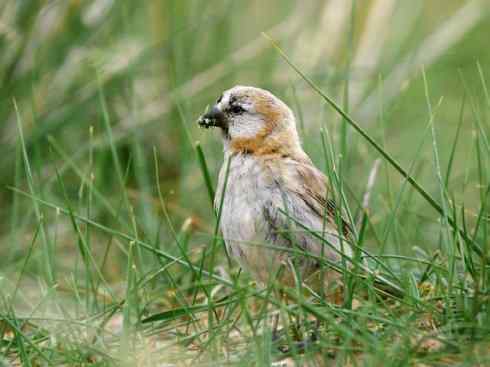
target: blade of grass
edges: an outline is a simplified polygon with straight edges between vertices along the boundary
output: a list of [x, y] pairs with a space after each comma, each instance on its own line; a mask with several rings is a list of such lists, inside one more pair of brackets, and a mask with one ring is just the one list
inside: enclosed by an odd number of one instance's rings
[[215, 195], [211, 178], [208, 167], [206, 161], [204, 153], [201, 146], [200, 142], [196, 142], [195, 147], [196, 152], [199, 164], [205, 183], [206, 189], [207, 187], [208, 196], [210, 200], [211, 205], [212, 209], [214, 205], [214, 197]]
[[484, 95], [485, 95], [488, 106], [490, 107], [490, 96], [485, 77], [483, 70], [481, 66], [480, 61], [477, 61], [477, 66], [481, 82], [483, 90], [484, 90]]
[[449, 224], [447, 220], [450, 216], [447, 206], [447, 197], [445, 187], [445, 182], [442, 175], [437, 138], [435, 128], [435, 118], [431, 103], [427, 78], [424, 67], [422, 69], [422, 75], [424, 87], [424, 92], [426, 100], [430, 121], [431, 135], [434, 165], [437, 181], [439, 185], [439, 191], [441, 206], [443, 211], [441, 229], [442, 241], [446, 249], [449, 262], [448, 266], [449, 268], [447, 280], [448, 284], [447, 297], [447, 301], [453, 296], [453, 285], [455, 273], [456, 259], [456, 246], [451, 240]]
[[[70, 218], [73, 227], [77, 236], [79, 249], [81, 255], [85, 265], [87, 274], [84, 275], [89, 278], [89, 282], [95, 294], [95, 284], [93, 279], [91, 275], [91, 269], [94, 269], [99, 279], [104, 285], [106, 290], [111, 296], [113, 300], [115, 300], [115, 296], [100, 269], [97, 264], [93, 255], [85, 240], [86, 239], [81, 230], [76, 220], [76, 218], [64, 185], [63, 181], [59, 175], [59, 173], [57, 170], [58, 180], [59, 184], [65, 199], [65, 203], [67, 206], [67, 212]], [[59, 207], [56, 211], [60, 211]]]
[[49, 366], [53, 366], [53, 364], [48, 356], [40, 350], [32, 340], [22, 332], [21, 326], [17, 324], [17, 319], [11, 315], [10, 317], [6, 317], [1, 319], [14, 331], [14, 336], [17, 341], [20, 350], [23, 363], [27, 366], [31, 366], [30, 360], [30, 356], [27, 355], [26, 344], [30, 346], [41, 358], [47, 362]]
[[[38, 204], [34, 199], [33, 204], [36, 219], [40, 225], [40, 233], [42, 242], [44, 246], [43, 257], [44, 257], [43, 266], [45, 272], [46, 280], [50, 286], [54, 285], [56, 281], [54, 271], [53, 256], [44, 224], [44, 219]], [[22, 152], [27, 180], [29, 191], [32, 196], [36, 196], [31, 168], [27, 152], [22, 125], [22, 118], [15, 99], [13, 99], [13, 103], [16, 115], [16, 119]]]
[[25, 272], [26, 268], [27, 265], [31, 257], [40, 229], [41, 224], [39, 222], [38, 225], [35, 231], [28, 250], [27, 255], [26, 255], [17, 280], [11, 298], [11, 303], [14, 304], [17, 293], [19, 289], [20, 283]]
[[445, 185], [446, 190], [448, 190], [450, 178], [454, 160], [457, 143], [458, 143], [461, 129], [464, 119], [464, 111], [466, 99], [466, 93], [465, 93], [462, 100], [459, 117], [459, 121], [456, 133], [453, 142], [451, 152], [449, 158], [446, 172]]

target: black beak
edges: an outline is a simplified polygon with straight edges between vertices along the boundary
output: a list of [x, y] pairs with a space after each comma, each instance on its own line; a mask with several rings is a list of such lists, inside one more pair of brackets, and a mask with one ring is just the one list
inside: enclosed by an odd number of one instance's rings
[[198, 121], [197, 121], [200, 126], [206, 128], [213, 127], [217, 127], [226, 128], [226, 117], [224, 113], [215, 105], [212, 108], [199, 117]]

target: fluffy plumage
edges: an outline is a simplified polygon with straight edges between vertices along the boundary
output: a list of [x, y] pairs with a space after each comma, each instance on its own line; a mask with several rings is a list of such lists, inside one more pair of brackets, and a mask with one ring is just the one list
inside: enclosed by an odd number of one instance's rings
[[[322, 255], [335, 262], [339, 262], [342, 256], [303, 228], [305, 227], [321, 235], [339, 251], [351, 257], [349, 226], [342, 220], [341, 229], [336, 226], [339, 222], [335, 204], [331, 198], [327, 178], [313, 164], [302, 148], [298, 137], [294, 115], [286, 104], [266, 90], [252, 87], [237, 86], [224, 92], [213, 107], [199, 119], [199, 124], [205, 127], [216, 126], [221, 128], [224, 146], [225, 162], [221, 168], [215, 202], [216, 210], [220, 206], [222, 195], [221, 229], [229, 254], [260, 281], [267, 284], [284, 264], [280, 281], [292, 284], [294, 279], [291, 267], [294, 262], [303, 279], [311, 278], [318, 269], [317, 260], [305, 256], [295, 256], [288, 250], [297, 246], [306, 251], [318, 256]], [[229, 160], [228, 177], [226, 164]]]

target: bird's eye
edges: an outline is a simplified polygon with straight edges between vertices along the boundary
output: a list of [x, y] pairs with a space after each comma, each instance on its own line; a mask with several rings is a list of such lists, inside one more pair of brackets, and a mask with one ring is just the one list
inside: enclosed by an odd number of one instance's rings
[[244, 108], [238, 105], [232, 105], [230, 108], [230, 112], [234, 113], [235, 114], [239, 114], [244, 112], [245, 110]]

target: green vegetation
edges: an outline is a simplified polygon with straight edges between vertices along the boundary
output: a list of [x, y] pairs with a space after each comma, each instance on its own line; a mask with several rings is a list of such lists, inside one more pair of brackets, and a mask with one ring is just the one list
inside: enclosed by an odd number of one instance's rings
[[[0, 5], [0, 101], [2, 172], [0, 183], [0, 366], [140, 366], [235, 365], [239, 366], [298, 365], [399, 366], [490, 365], [490, 208], [490, 47], [490, 5], [487, 0], [371, 0], [350, 2], [345, 0], [315, 1], [272, 0], [267, 2], [174, 0], [131, 1], [117, 0], [3, 0]], [[358, 238], [352, 271], [340, 266], [345, 283], [340, 303], [298, 288], [289, 290], [287, 303], [270, 288], [259, 288], [226, 257], [212, 204], [217, 173], [223, 159], [219, 134], [197, 129], [196, 117], [225, 90], [235, 84], [260, 85], [283, 99], [295, 110], [305, 150], [332, 181], [336, 198], [348, 211]], [[397, 298], [377, 291], [376, 275], [400, 288]], [[272, 314], [278, 313], [283, 332], [278, 342], [271, 340]], [[318, 321], [319, 339], [300, 352], [297, 342], [309, 336]], [[360, 271], [360, 259], [369, 254], [370, 277]]]

